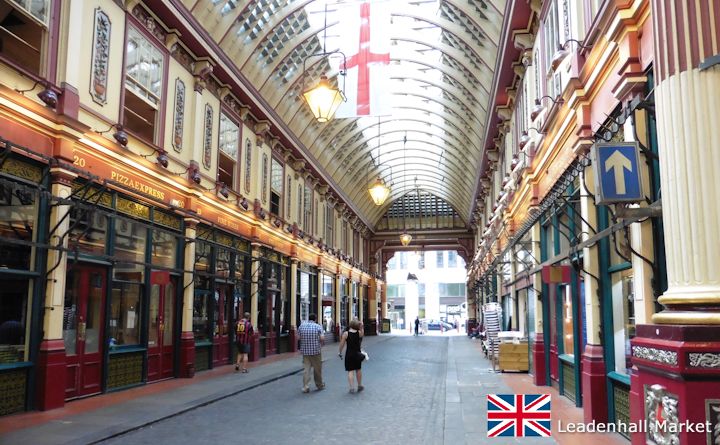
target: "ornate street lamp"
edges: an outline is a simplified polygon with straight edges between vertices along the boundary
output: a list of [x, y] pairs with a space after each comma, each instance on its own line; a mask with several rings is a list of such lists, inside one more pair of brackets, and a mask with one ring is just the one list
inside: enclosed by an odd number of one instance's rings
[[411, 243], [412, 239], [412, 237], [409, 233], [405, 232], [403, 232], [400, 236], [400, 241], [402, 245], [403, 246], [407, 246]]
[[390, 189], [386, 185], [384, 181], [379, 177], [378, 177], [372, 186], [368, 190], [368, 191], [372, 198], [375, 205], [380, 206], [384, 204], [390, 193]]
[[346, 99], [343, 91], [330, 85], [327, 76], [323, 75], [320, 79], [319, 83], [314, 87], [304, 92], [303, 97], [317, 121], [323, 123], [332, 119], [337, 109]]

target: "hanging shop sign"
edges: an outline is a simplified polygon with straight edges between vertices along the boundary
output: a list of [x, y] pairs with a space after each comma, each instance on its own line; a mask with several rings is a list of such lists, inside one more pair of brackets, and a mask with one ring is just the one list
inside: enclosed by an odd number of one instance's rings
[[169, 205], [179, 208], [186, 208], [186, 201], [184, 197], [171, 189], [147, 179], [134, 172], [128, 167], [111, 162], [106, 159], [101, 158], [94, 153], [85, 150], [81, 147], [75, 147], [73, 150], [73, 164], [80, 169], [88, 171], [97, 176], [104, 179], [108, 179], [124, 187], [130, 191], [135, 191], [152, 197]]
[[639, 152], [639, 145], [635, 142], [622, 142], [620, 143], [594, 143], [592, 150], [593, 164], [596, 187], [595, 195], [597, 204], [631, 203], [643, 201], [645, 196], [642, 190], [641, 171]]

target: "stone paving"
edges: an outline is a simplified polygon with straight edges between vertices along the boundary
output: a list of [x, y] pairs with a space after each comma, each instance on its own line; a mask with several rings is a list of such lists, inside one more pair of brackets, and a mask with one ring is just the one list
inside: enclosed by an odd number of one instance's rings
[[[0, 444], [72, 444], [95, 443], [118, 444], [167, 444], [228, 443], [271, 444], [294, 442], [326, 444], [344, 443], [369, 444], [391, 443], [404, 444], [556, 444], [552, 438], [487, 439], [486, 435], [485, 394], [512, 392], [502, 375], [492, 372], [490, 363], [481, 356], [477, 344], [463, 335], [420, 336], [385, 335], [365, 338], [364, 345], [372, 358], [363, 365], [365, 392], [348, 394], [346, 374], [337, 353], [337, 343], [324, 347], [324, 378], [327, 389], [306, 394], [301, 393], [301, 358], [294, 354], [252, 368], [249, 374], [226, 373], [212, 378], [170, 381], [176, 386], [173, 390], [148, 394], [156, 385], [148, 385], [121, 393], [138, 392], [130, 400], [50, 420], [32, 427], [0, 434]], [[114, 395], [103, 395], [91, 399], [101, 401]], [[25, 417], [44, 413], [29, 413]]]

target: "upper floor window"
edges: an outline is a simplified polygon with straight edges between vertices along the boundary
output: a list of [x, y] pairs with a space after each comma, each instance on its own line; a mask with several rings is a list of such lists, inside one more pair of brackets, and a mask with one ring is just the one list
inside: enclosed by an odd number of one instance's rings
[[247, 138], [245, 148], [245, 192], [250, 194], [251, 186], [251, 176], [252, 164], [251, 166], [252, 158], [252, 147], [251, 142]]
[[286, 196], [286, 218], [289, 220], [287, 221], [291, 220], [291, 200], [292, 186], [292, 182], [291, 175], [287, 175], [286, 186], [286, 191], [287, 195]]
[[559, 18], [558, 5], [556, 0], [552, 0], [547, 14], [544, 21], [545, 49], [544, 65], [546, 70], [547, 75], [546, 94], [554, 97], [560, 93], [560, 72], [554, 73], [550, 68], [551, 64], [551, 60], [561, 42], [559, 41], [560, 31], [560, 22]]
[[47, 34], [49, 22], [50, 0], [0, 0], [0, 56], [9, 60], [35, 75], [41, 75], [44, 67], [44, 57], [47, 45]]
[[327, 203], [326, 207], [325, 220], [325, 242], [330, 248], [334, 247], [334, 210], [333, 206]]
[[302, 210], [303, 206], [303, 184], [298, 184], [297, 193], [297, 222], [300, 223], [302, 218], [303, 212]]
[[239, 141], [239, 126], [223, 113], [221, 113], [220, 120], [219, 146], [218, 173], [218, 181], [222, 182], [229, 188], [235, 190], [236, 165], [238, 157]]
[[425, 253], [423, 252], [419, 252], [418, 269], [422, 270], [423, 269], [425, 268]]
[[164, 62], [164, 54], [138, 30], [129, 26], [127, 35], [126, 52], [126, 67], [124, 105], [124, 126], [139, 137], [151, 142], [156, 142], [159, 112], [163, 90]]
[[346, 220], [343, 220], [342, 226], [341, 239], [342, 249], [345, 253], [349, 253], [348, 236], [348, 224]]
[[449, 251], [448, 254], [448, 267], [451, 268], [456, 268], [457, 266], [457, 252], [455, 251]]
[[319, 214], [319, 203], [318, 199], [315, 199], [314, 212], [314, 233], [319, 235], [320, 233], [319, 225], [320, 221]]
[[400, 269], [407, 269], [408, 267], [408, 253], [406, 252], [401, 252], [399, 253], [400, 257]]
[[444, 266], [444, 252], [440, 251], [438, 252], [436, 252], [436, 267], [439, 268], [443, 268]]
[[283, 188], [283, 165], [274, 158], [271, 159], [271, 175], [270, 208], [270, 212], [276, 215], [280, 215], [281, 209], [281, 200]]
[[303, 228], [307, 231], [312, 230], [312, 194], [313, 196], [312, 189], [307, 183], [304, 188], [304, 200], [303, 207], [304, 211], [303, 218]]

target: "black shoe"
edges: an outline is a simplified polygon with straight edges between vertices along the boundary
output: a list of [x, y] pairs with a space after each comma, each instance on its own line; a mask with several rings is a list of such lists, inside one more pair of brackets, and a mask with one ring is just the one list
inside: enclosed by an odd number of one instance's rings
[[235, 370], [236, 372], [240, 370], [239, 364], [238, 366], [236, 363], [235, 368]]

